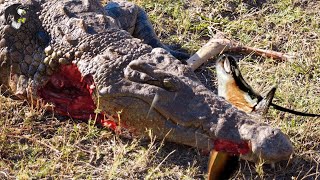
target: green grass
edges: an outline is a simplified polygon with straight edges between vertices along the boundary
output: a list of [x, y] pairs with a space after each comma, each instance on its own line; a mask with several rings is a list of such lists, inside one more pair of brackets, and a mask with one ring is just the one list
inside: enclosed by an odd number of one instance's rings
[[[241, 58], [240, 65], [242, 73], [251, 85], [259, 92], [263, 94], [274, 85], [278, 84], [275, 102], [279, 105], [313, 113], [320, 113], [320, 1], [312, 0], [307, 2], [295, 0], [269, 1], [263, 4], [259, 4], [259, 0], [254, 1], [246, 0], [225, 0], [217, 1], [201, 0], [187, 1], [165, 0], [154, 1], [148, 0], [136, 0], [134, 1], [146, 9], [159, 37], [167, 44], [179, 44], [191, 53], [195, 52], [201, 46], [217, 31], [223, 31], [227, 37], [237, 40], [246, 45], [285, 52], [293, 53], [297, 56], [293, 61], [284, 62], [247, 55], [236, 55]], [[192, 148], [171, 143], [155, 141], [153, 134], [150, 141], [135, 139], [131, 140], [121, 137], [106, 129], [101, 129], [90, 124], [60, 117], [42, 110], [43, 105], [32, 106], [25, 102], [16, 101], [4, 96], [0, 96], [0, 179], [31, 179], [51, 178], [58, 179], [159, 179], [205, 179], [208, 157], [200, 152]], [[256, 165], [242, 160], [234, 179], [320, 179], [320, 119], [300, 117], [272, 110], [268, 114], [266, 122], [288, 134], [295, 147], [295, 155], [287, 162], [276, 163], [275, 168], [260, 164]], [[204, 72], [213, 67], [211, 63], [201, 68]], [[205, 78], [211, 78], [215, 85], [215, 79], [209, 75]]]

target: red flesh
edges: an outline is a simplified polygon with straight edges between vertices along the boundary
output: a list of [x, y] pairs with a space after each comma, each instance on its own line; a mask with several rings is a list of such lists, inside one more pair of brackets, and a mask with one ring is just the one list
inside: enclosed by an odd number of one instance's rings
[[244, 141], [240, 143], [236, 143], [232, 141], [223, 139], [216, 139], [214, 142], [214, 149], [217, 151], [227, 152], [227, 153], [235, 155], [244, 154], [246, 154], [250, 152], [250, 147], [248, 143], [249, 142]]
[[49, 102], [54, 104], [54, 111], [61, 115], [69, 116], [73, 118], [86, 120], [91, 119], [95, 119], [97, 123], [111, 128], [112, 129], [116, 129], [117, 124], [113, 121], [105, 118], [105, 113], [100, 113], [98, 114], [94, 113], [97, 108], [92, 98], [94, 88], [89, 88], [94, 86], [94, 82], [92, 76], [88, 75], [83, 78], [76, 65], [68, 65], [66, 66], [62, 66], [59, 71], [52, 75], [46, 85], [37, 91], [39, 95], [45, 102]]

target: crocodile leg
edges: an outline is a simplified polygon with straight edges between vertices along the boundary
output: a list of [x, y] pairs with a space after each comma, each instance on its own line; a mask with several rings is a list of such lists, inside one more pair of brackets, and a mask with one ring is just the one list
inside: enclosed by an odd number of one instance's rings
[[286, 53], [282, 53], [270, 50], [266, 50], [252, 47], [246, 46], [241, 45], [240, 42], [235, 41], [225, 38], [222, 34], [218, 33], [216, 36], [211, 39], [203, 46], [193, 55], [187, 60], [187, 62], [191, 67], [194, 71], [196, 69], [204, 63], [211, 58], [221, 54], [228, 51], [247, 54], [253, 53], [253, 54], [262, 56], [264, 57], [277, 59], [282, 60], [290, 60], [296, 57], [295, 56]]

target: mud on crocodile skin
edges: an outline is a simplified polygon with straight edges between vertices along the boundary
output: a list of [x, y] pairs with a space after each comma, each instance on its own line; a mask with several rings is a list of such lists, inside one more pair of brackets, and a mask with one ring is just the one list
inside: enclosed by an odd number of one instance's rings
[[[61, 114], [83, 119], [95, 117], [98, 123], [117, 129], [120, 123], [118, 119], [112, 116], [121, 111], [121, 124], [133, 134], [141, 136], [147, 136], [146, 129], [151, 129], [156, 137], [202, 149], [210, 149], [214, 148], [236, 154], [242, 154], [242, 158], [254, 161], [261, 159], [267, 162], [273, 162], [288, 159], [293, 150], [290, 140], [280, 130], [261, 123], [257, 117], [253, 117], [237, 109], [221, 98], [203, 86], [192, 70], [176, 58], [187, 58], [184, 54], [177, 53], [162, 45], [155, 35], [151, 25], [142, 9], [131, 3], [123, 1], [110, 2], [105, 8], [96, 0], [34, 0], [22, 2], [11, 0], [2, 0], [0, 6], [0, 81], [2, 88], [22, 99], [40, 99], [55, 105], [54, 110]], [[96, 117], [96, 109], [100, 110]]]

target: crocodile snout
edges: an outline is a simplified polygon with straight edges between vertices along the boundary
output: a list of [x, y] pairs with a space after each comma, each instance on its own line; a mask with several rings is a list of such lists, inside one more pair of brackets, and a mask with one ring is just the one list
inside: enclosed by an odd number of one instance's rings
[[290, 158], [290, 157], [293, 152], [293, 146], [290, 140], [287, 135], [282, 132], [278, 129], [273, 128], [269, 126], [264, 125], [258, 126], [246, 125], [240, 128], [240, 132], [243, 136], [243, 138], [250, 139], [251, 150], [252, 152], [246, 155], [243, 155], [242, 158], [248, 160], [252, 161], [257, 162], [261, 161], [265, 163], [274, 163], [282, 160], [286, 160]]

